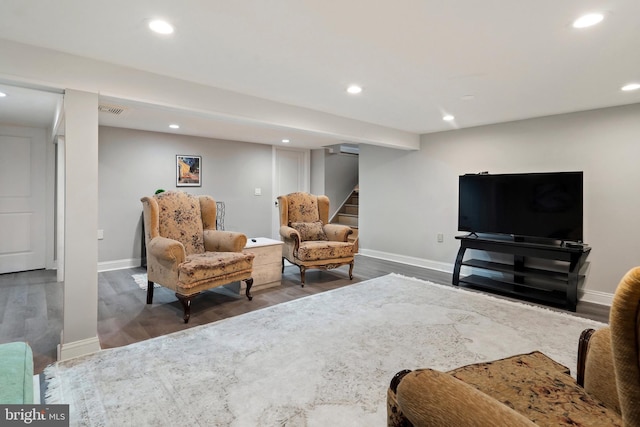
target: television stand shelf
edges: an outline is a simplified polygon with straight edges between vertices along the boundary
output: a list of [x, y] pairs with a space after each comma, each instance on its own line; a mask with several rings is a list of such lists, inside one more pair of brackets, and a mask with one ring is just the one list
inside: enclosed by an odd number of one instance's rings
[[[581, 272], [591, 248], [585, 245], [571, 245], [548, 244], [495, 237], [479, 237], [474, 234], [464, 236], [456, 236], [461, 245], [456, 258], [452, 283], [456, 286], [464, 285], [481, 288], [526, 299], [533, 300], [556, 306], [561, 306], [571, 311], [576, 312], [578, 287], [584, 280], [585, 276]], [[467, 248], [492, 253], [513, 256], [513, 262], [499, 262], [474, 259], [464, 259]], [[462, 266], [501, 277], [493, 277], [477, 274], [460, 277]], [[536, 259], [536, 268], [524, 265], [527, 259]]]

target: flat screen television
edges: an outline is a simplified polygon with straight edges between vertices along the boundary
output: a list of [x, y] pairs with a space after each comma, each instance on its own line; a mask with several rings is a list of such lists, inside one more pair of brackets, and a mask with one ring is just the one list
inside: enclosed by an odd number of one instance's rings
[[486, 174], [467, 174], [459, 177], [459, 205], [458, 230], [474, 233], [486, 233], [512, 235], [518, 237], [530, 237], [555, 240], [582, 242], [583, 238], [583, 172], [555, 172], [551, 173]]

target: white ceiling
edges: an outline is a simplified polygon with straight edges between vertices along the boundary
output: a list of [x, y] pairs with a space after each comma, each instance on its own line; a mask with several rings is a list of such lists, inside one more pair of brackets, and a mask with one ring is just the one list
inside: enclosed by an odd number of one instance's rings
[[55, 124], [57, 111], [61, 107], [62, 97], [61, 93], [54, 93], [46, 91], [29, 89], [0, 83], [0, 92], [4, 93], [6, 97], [0, 99], [0, 123], [7, 125], [34, 127], [47, 127], [51, 128]]
[[[112, 0], [104, 3], [81, 0], [3, 0], [0, 9], [0, 39], [46, 48], [360, 121], [418, 134], [640, 102], [640, 91], [622, 93], [620, 86], [640, 79], [640, 0], [540, 0], [536, 1], [474, 0], [346, 0], [339, 3], [325, 0], [255, 0], [233, 1], [211, 0]], [[102, 101], [127, 106], [127, 112], [118, 118], [101, 113], [101, 124], [168, 132], [167, 122], [181, 122], [180, 133], [272, 144], [283, 136], [283, 127], [265, 122], [236, 121], [208, 114], [199, 115], [133, 101], [103, 97]], [[301, 146], [316, 147], [337, 143], [331, 136], [289, 129], [292, 142], [305, 141]], [[579, 30], [571, 27], [573, 19], [592, 11], [604, 12], [605, 20], [595, 27]], [[176, 27], [172, 36], [159, 36], [148, 31], [145, 25], [153, 18], [165, 18]], [[344, 92], [349, 83], [358, 83], [365, 89], [357, 97]], [[445, 112], [457, 117], [452, 123], [441, 120]], [[0, 106], [1, 120], [8, 113]]]

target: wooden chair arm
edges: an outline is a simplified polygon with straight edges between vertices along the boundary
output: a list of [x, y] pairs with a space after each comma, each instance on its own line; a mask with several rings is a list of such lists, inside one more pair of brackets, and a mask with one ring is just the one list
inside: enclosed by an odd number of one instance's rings
[[584, 387], [584, 380], [586, 365], [586, 360], [588, 349], [588, 345], [590, 340], [592, 336], [596, 329], [589, 328], [584, 330], [583, 331], [580, 336], [578, 344], [577, 363], [577, 382], [580, 386]]

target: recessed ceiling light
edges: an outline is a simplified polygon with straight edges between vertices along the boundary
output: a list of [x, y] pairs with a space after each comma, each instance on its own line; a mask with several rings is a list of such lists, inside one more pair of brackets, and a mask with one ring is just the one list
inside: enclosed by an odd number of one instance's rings
[[282, 143], [288, 143], [291, 141], [288, 139], [282, 139]]
[[468, 94], [470, 95], [465, 95], [460, 98], [464, 101], [470, 101], [475, 99], [475, 97], [476, 96]]
[[3, 92], [0, 92], [0, 98], [8, 96], [7, 95], [7, 94]]
[[361, 87], [357, 85], [351, 85], [347, 88], [347, 92], [351, 94], [358, 94], [362, 92], [362, 87]]
[[584, 28], [592, 26], [597, 24], [601, 22], [604, 18], [603, 14], [597, 13], [593, 13], [584, 15], [577, 19], [573, 23], [573, 28]]
[[153, 31], [160, 34], [171, 34], [175, 31], [174, 30], [173, 26], [167, 22], [162, 20], [154, 20], [149, 23], [149, 28]]
[[632, 91], [640, 89], [640, 84], [638, 83], [631, 83], [626, 85], [621, 88], [622, 91]]
[[445, 121], [452, 121], [456, 118], [452, 115], [446, 115], [441, 118]]
[[173, 129], [178, 129], [181, 127], [177, 124], [170, 124], [169, 127]]

